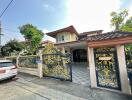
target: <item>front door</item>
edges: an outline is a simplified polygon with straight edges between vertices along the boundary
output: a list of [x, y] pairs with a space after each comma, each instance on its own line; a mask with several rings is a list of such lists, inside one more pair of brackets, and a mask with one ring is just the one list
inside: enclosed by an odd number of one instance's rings
[[97, 81], [97, 86], [102, 87], [115, 89], [119, 90], [121, 89], [120, 82], [119, 73], [117, 59], [116, 53], [116, 49], [114, 48], [99, 48], [94, 50], [95, 58], [96, 71]]
[[84, 49], [77, 49], [73, 51], [73, 62], [87, 62], [87, 51]]

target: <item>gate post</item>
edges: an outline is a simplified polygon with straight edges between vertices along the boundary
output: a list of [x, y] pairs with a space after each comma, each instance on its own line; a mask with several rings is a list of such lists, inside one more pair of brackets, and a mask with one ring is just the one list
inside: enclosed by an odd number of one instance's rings
[[92, 88], [97, 87], [96, 73], [95, 66], [94, 56], [94, 52], [93, 48], [88, 47], [88, 54], [87, 54], [89, 62], [90, 74], [91, 87], [94, 87]]
[[39, 51], [40, 62], [38, 62], [38, 75], [41, 79], [43, 76], [43, 63], [42, 60], [43, 62], [42, 57], [42, 53], [43, 52]]
[[16, 59], [16, 66], [19, 67], [19, 56], [17, 56]]
[[130, 90], [128, 78], [127, 73], [126, 62], [124, 49], [124, 45], [120, 45], [116, 46], [117, 51], [117, 55], [119, 67], [120, 76], [121, 84], [121, 88], [123, 93], [130, 94]]
[[62, 47], [62, 53], [65, 54], [65, 47]]

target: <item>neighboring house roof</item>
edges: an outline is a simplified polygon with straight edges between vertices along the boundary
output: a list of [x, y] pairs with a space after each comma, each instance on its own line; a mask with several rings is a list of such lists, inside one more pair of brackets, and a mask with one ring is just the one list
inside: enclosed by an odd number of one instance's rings
[[55, 38], [55, 36], [59, 33], [65, 32], [76, 33], [74, 34], [78, 35], [78, 33], [72, 24], [71, 26], [69, 26], [65, 28], [60, 29], [52, 32], [46, 33], [47, 35]]
[[82, 40], [95, 41], [100, 40], [104, 40], [118, 38], [123, 37], [132, 36], [132, 32], [127, 32], [117, 31], [113, 31], [115, 32], [110, 32], [97, 35], [89, 36], [86, 37], [81, 39]]

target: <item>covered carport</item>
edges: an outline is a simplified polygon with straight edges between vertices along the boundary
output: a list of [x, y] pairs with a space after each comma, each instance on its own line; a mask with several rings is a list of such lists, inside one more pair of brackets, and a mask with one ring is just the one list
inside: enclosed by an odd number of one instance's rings
[[87, 52], [87, 41], [84, 40], [80, 41], [75, 41], [63, 43], [57, 44], [54, 45], [64, 53], [69, 53], [71, 54], [72, 66], [72, 79], [74, 83], [80, 84], [86, 86], [90, 86], [90, 76], [89, 71]]
[[92, 36], [85, 38], [88, 42], [88, 54], [90, 71], [90, 75], [91, 87], [94, 88], [98, 88], [110, 90], [124, 93], [128, 94], [132, 93], [130, 91], [130, 87], [127, 73], [127, 69], [125, 56], [124, 45], [127, 44], [132, 44], [132, 32], [126, 32], [114, 31], [116, 32], [111, 32], [103, 34]]

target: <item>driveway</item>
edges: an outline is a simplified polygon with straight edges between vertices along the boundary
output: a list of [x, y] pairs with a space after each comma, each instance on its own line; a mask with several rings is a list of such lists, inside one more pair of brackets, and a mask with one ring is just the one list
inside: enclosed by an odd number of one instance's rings
[[79, 63], [77, 64], [72, 64], [72, 76], [73, 82], [78, 84], [86, 86], [90, 86], [90, 72], [88, 67], [87, 64], [83, 63]]
[[7, 81], [0, 83], [0, 100], [132, 100], [132, 96], [130, 96], [122, 94], [112, 92], [98, 89], [92, 89], [88, 86], [85, 86], [77, 84], [71, 82], [63, 81], [52, 79], [45, 78], [41, 79], [38, 78], [38, 77], [26, 74], [20, 73], [19, 72], [18, 78], [17, 80], [11, 81]]

